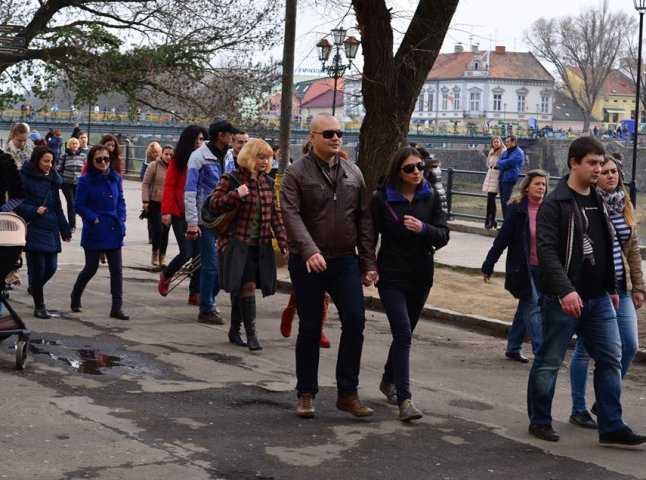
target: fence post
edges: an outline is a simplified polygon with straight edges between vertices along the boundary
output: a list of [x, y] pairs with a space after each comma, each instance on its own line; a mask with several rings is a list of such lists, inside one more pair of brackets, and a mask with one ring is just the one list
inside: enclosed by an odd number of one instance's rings
[[447, 214], [448, 218], [451, 218], [452, 204], [452, 199], [453, 181], [454, 171], [453, 167], [449, 167], [447, 171], [448, 174], [446, 195], [447, 199]]
[[125, 173], [130, 173], [131, 167], [130, 151], [131, 143], [127, 140], [126, 139], [125, 152], [125, 157], [126, 169]]

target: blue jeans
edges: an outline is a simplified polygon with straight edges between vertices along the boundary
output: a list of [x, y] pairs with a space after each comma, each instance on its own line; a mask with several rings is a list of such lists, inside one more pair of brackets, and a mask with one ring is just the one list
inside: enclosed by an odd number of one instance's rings
[[379, 295], [390, 325], [393, 340], [390, 346], [387, 361], [384, 368], [383, 381], [390, 384], [395, 384], [398, 402], [401, 406], [404, 400], [412, 398], [410, 390], [410, 353], [412, 334], [418, 322], [421, 313], [428, 298], [430, 288], [424, 288], [411, 291], [384, 287], [378, 287]]
[[201, 257], [200, 284], [200, 305], [199, 309], [200, 313], [208, 313], [215, 310], [216, 305], [215, 298], [220, 291], [218, 275], [216, 242], [217, 238], [213, 232], [202, 226], [201, 227], [200, 245]]
[[361, 274], [357, 258], [353, 256], [330, 259], [326, 259], [327, 269], [321, 273], [307, 272], [304, 260], [300, 255], [290, 254], [288, 266], [296, 299], [299, 322], [299, 330], [295, 347], [296, 358], [297, 392], [299, 396], [306, 393], [314, 395], [318, 392], [318, 375], [320, 340], [323, 312], [323, 300], [326, 292], [329, 293], [338, 311], [342, 330], [339, 346], [336, 370], [337, 389], [340, 395], [357, 394], [365, 321], [365, 312]]
[[33, 288], [42, 288], [51, 278], [55, 273], [57, 269], [57, 252], [30, 252], [25, 252], [26, 256], [28, 270], [29, 286]]
[[609, 433], [623, 428], [625, 424], [622, 419], [622, 410], [620, 399], [622, 384], [620, 358], [621, 360], [621, 342], [614, 309], [608, 295], [603, 295], [595, 298], [584, 300], [581, 316], [577, 319], [564, 315], [557, 297], [549, 296], [542, 296], [543, 328], [543, 341], [531, 369], [528, 384], [527, 404], [530, 423], [552, 425], [551, 407], [555, 389], [558, 371], [563, 362], [570, 340], [575, 332], [582, 340], [587, 350], [596, 363], [594, 374], [594, 385], [598, 410], [598, 419], [599, 433]]
[[[619, 307], [616, 313], [621, 343], [621, 375], [623, 379], [631, 365], [639, 346], [638, 342], [637, 319], [637, 314], [630, 294], [621, 291]], [[578, 339], [574, 353], [570, 363], [570, 376], [572, 395], [572, 414], [587, 410], [585, 397], [588, 371], [590, 358], [581, 339]]]
[[539, 305], [540, 295], [537, 290], [538, 275], [539, 267], [530, 265], [532, 298], [528, 299], [519, 299], [518, 306], [512, 324], [508, 332], [507, 352], [520, 352], [526, 332], [528, 334], [532, 344], [532, 351], [535, 356], [539, 349], [542, 338], [542, 317]]
[[514, 188], [516, 183], [514, 182], [504, 182], [500, 181], [499, 184], [499, 189], [500, 199], [502, 208], [503, 220], [507, 211], [509, 199], [510, 199]]
[[[177, 243], [180, 252], [175, 256], [163, 271], [164, 275], [168, 278], [172, 277], [188, 260], [200, 254], [199, 240], [188, 240], [185, 234], [187, 225], [184, 217], [178, 217], [172, 214], [171, 219], [171, 224]], [[191, 275], [189, 290], [190, 293], [199, 293], [199, 285], [200, 269]]]

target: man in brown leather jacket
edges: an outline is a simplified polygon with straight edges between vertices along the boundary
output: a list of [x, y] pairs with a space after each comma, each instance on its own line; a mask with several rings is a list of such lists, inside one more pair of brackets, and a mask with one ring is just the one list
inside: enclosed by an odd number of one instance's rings
[[372, 247], [374, 235], [370, 213], [368, 193], [360, 170], [352, 163], [339, 157], [342, 133], [338, 120], [330, 114], [322, 113], [312, 119], [309, 139], [314, 147], [301, 160], [290, 165], [285, 171], [281, 194], [281, 208], [290, 250], [289, 271], [297, 301], [297, 309], [300, 321], [296, 347], [296, 364], [298, 404], [296, 415], [309, 419], [315, 416], [314, 398], [318, 391], [319, 346], [324, 294], [329, 292], [338, 310], [342, 328], [336, 372], [338, 395], [337, 408], [359, 417], [372, 416], [373, 410], [363, 405], [357, 394], [365, 318], [362, 284], [371, 285], [377, 281], [376, 260]]

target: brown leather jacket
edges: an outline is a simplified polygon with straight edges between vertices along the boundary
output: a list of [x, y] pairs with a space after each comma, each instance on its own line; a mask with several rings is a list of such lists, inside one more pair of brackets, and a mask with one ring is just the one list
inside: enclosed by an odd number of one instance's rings
[[642, 269], [642, 261], [639, 244], [639, 238], [635, 229], [633, 228], [629, 238], [622, 246], [624, 269], [626, 273], [626, 279], [627, 293], [636, 292], [646, 293], [646, 289]]
[[352, 163], [337, 156], [339, 167], [334, 184], [324, 172], [319, 159], [311, 152], [287, 168], [282, 181], [281, 194], [281, 207], [284, 225], [287, 231], [289, 250], [300, 255], [306, 260], [318, 252], [328, 259], [358, 254], [362, 273], [377, 270], [375, 252], [371, 247], [374, 243], [374, 234], [369, 203], [369, 197], [362, 174], [358, 167]]

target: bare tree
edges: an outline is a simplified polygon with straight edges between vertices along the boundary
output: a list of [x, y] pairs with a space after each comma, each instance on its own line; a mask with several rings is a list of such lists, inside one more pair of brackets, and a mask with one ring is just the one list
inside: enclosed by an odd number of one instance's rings
[[[616, 65], [625, 40], [625, 32], [634, 28], [634, 21], [626, 12], [610, 12], [607, 0], [603, 1], [598, 7], [584, 10], [576, 16], [567, 16], [557, 19], [549, 19], [541, 18], [533, 23], [525, 38], [537, 57], [550, 63], [557, 71], [564, 88], [573, 101], [580, 107], [584, 116], [584, 132], [589, 129], [593, 109], [608, 74]], [[578, 76], [582, 81], [576, 81]]]
[[279, 2], [259, 2], [252, 0], [238, 0], [233, 8], [228, 0], [60, 0], [0, 0], [0, 18], [7, 22], [25, 25], [26, 54], [18, 56], [0, 54], [0, 76], [2, 85], [27, 85], [37, 92], [45, 92], [62, 78], [77, 95], [78, 101], [89, 101], [106, 92], [124, 93], [129, 100], [164, 109], [171, 96], [184, 103], [187, 99], [182, 93], [207, 79], [222, 78], [222, 63], [229, 63], [231, 58], [255, 58], [251, 53], [273, 45], [278, 39], [272, 30], [278, 22]]
[[360, 147], [358, 163], [364, 174], [368, 187], [372, 189], [383, 172], [389, 156], [405, 143], [413, 110], [420, 91], [438, 55], [459, 0], [420, 0], [397, 52], [394, 53], [393, 31], [391, 9], [387, 7], [385, 0], [352, 0], [361, 35], [364, 60], [362, 91], [366, 113], [360, 132]]
[[[619, 68], [631, 81], [634, 87], [636, 88], [637, 82], [638, 47], [639, 36], [635, 35], [634, 38], [627, 38], [626, 54], [619, 60]], [[646, 67], [644, 64], [644, 60], [642, 57], [640, 92], [640, 116], [643, 116], [644, 112], [644, 105], [646, 105], [646, 79], [644, 74], [646, 73]], [[642, 47], [642, 55], [644, 51]]]

